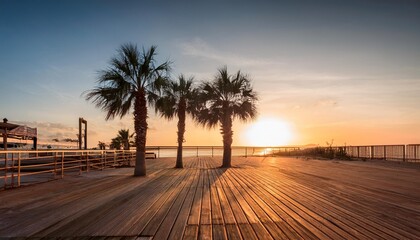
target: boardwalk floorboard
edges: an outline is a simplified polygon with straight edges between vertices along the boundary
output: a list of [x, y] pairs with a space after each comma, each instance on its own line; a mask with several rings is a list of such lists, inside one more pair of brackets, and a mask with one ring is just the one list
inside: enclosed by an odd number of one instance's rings
[[420, 168], [415, 165], [395, 164], [377, 161], [330, 161], [267, 157], [233, 158], [232, 168], [219, 168], [221, 161], [219, 157], [193, 157], [184, 159], [184, 169], [174, 169], [175, 158], [147, 159], [149, 176], [145, 177], [132, 177], [133, 168], [110, 169], [69, 176], [59, 180], [0, 192], [0, 239], [14, 237], [18, 239], [40, 239], [44, 238], [69, 239], [149, 239], [420, 239]]

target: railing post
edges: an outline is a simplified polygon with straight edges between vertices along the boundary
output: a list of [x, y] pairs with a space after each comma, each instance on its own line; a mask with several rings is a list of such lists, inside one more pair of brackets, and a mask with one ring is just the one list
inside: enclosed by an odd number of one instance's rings
[[417, 148], [418, 146], [417, 145], [413, 145], [414, 149], [414, 160], [417, 160]]
[[247, 147], [245, 147], [245, 158], [247, 158]]
[[387, 160], [386, 153], [386, 145], [384, 145], [384, 150], [383, 154], [384, 156], [384, 160]]
[[57, 169], [57, 165], [56, 167], [57, 163], [57, 152], [55, 152], [54, 157], [54, 179], [56, 179], [57, 171], [56, 173]]
[[11, 182], [11, 186], [13, 189], [14, 185], [14, 153], [12, 153], [12, 169]]
[[403, 162], [407, 161], [406, 160], [406, 145], [403, 145]]
[[160, 158], [160, 147], [158, 147], [158, 158]]
[[64, 176], [64, 152], [62, 152], [61, 159], [61, 177], [63, 180]]
[[212, 145], [212, 157], [214, 157], [214, 147]]
[[104, 155], [104, 151], [101, 151], [101, 157], [103, 164], [103, 168], [106, 168], [107, 165], [106, 162], [107, 164], [106, 160], [106, 156]]
[[371, 159], [375, 158], [374, 157], [374, 146], [369, 147], [371, 148]]
[[113, 151], [114, 159], [114, 166], [116, 166], [116, 150]]
[[196, 157], [198, 157], [198, 145], [196, 148]]
[[7, 187], [7, 172], [8, 168], [7, 164], [8, 158], [8, 154], [6, 150], [5, 154], [5, 158], [4, 163], [5, 161], [4, 169], [5, 167], [4, 173], [5, 171], [4, 184], [4, 189], [8, 188]]
[[357, 146], [357, 158], [360, 158], [360, 148], [361, 147]]
[[18, 187], [20, 187], [21, 181], [21, 177], [20, 173], [21, 169], [21, 154], [19, 151], [18, 156]]
[[86, 172], [89, 172], [89, 159], [88, 152], [86, 152]]

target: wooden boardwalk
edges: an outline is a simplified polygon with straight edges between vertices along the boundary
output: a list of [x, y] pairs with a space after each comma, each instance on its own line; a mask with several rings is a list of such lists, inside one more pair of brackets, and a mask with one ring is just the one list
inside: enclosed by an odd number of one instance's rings
[[199, 157], [185, 159], [185, 169], [173, 169], [174, 159], [148, 159], [149, 176], [145, 177], [132, 177], [133, 168], [112, 169], [69, 177], [56, 181], [0, 192], [0, 237], [64, 238], [103, 239], [317, 239], [420, 239], [420, 168], [368, 162], [355, 162], [308, 160], [289, 158], [235, 158], [232, 163], [235, 167], [228, 169], [216, 168], [221, 162], [220, 158]]

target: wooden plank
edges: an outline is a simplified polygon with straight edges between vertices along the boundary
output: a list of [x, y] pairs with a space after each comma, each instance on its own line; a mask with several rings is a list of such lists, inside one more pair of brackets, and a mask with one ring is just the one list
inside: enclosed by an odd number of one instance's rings
[[212, 238], [212, 225], [208, 224], [200, 224], [199, 229], [199, 234], [198, 239], [207, 240], [211, 240]]
[[228, 239], [226, 233], [225, 226], [220, 224], [213, 224], [212, 227], [212, 239], [217, 240], [223, 240]]
[[188, 225], [187, 227], [186, 225], [185, 231], [183, 235], [183, 239], [188, 240], [196, 240], [198, 237], [198, 225]]

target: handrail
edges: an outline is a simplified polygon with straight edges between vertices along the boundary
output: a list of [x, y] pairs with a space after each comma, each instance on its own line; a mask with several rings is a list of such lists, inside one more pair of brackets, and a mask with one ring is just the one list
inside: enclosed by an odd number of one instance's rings
[[[135, 150], [77, 150], [63, 149], [61, 150], [16, 150], [0, 151], [0, 188], [9, 188], [18, 187], [23, 184], [27, 184], [61, 178], [68, 174], [80, 174], [94, 170], [101, 170], [114, 167], [121, 165], [131, 165], [135, 158]], [[420, 144], [410, 144], [406, 145], [375, 145], [353, 146], [335, 146], [330, 148], [346, 152], [345, 153], [348, 157], [357, 158], [382, 159], [387, 160], [420, 162]], [[232, 156], [263, 156], [280, 154], [285, 155], [293, 155], [308, 147], [287, 146], [271, 147], [245, 146], [232, 146]], [[183, 146], [184, 156], [220, 156], [223, 152], [223, 146]], [[177, 146], [149, 146], [145, 148], [147, 153], [153, 152], [158, 158], [163, 157], [175, 157]], [[317, 147], [326, 149], [331, 147]]]

